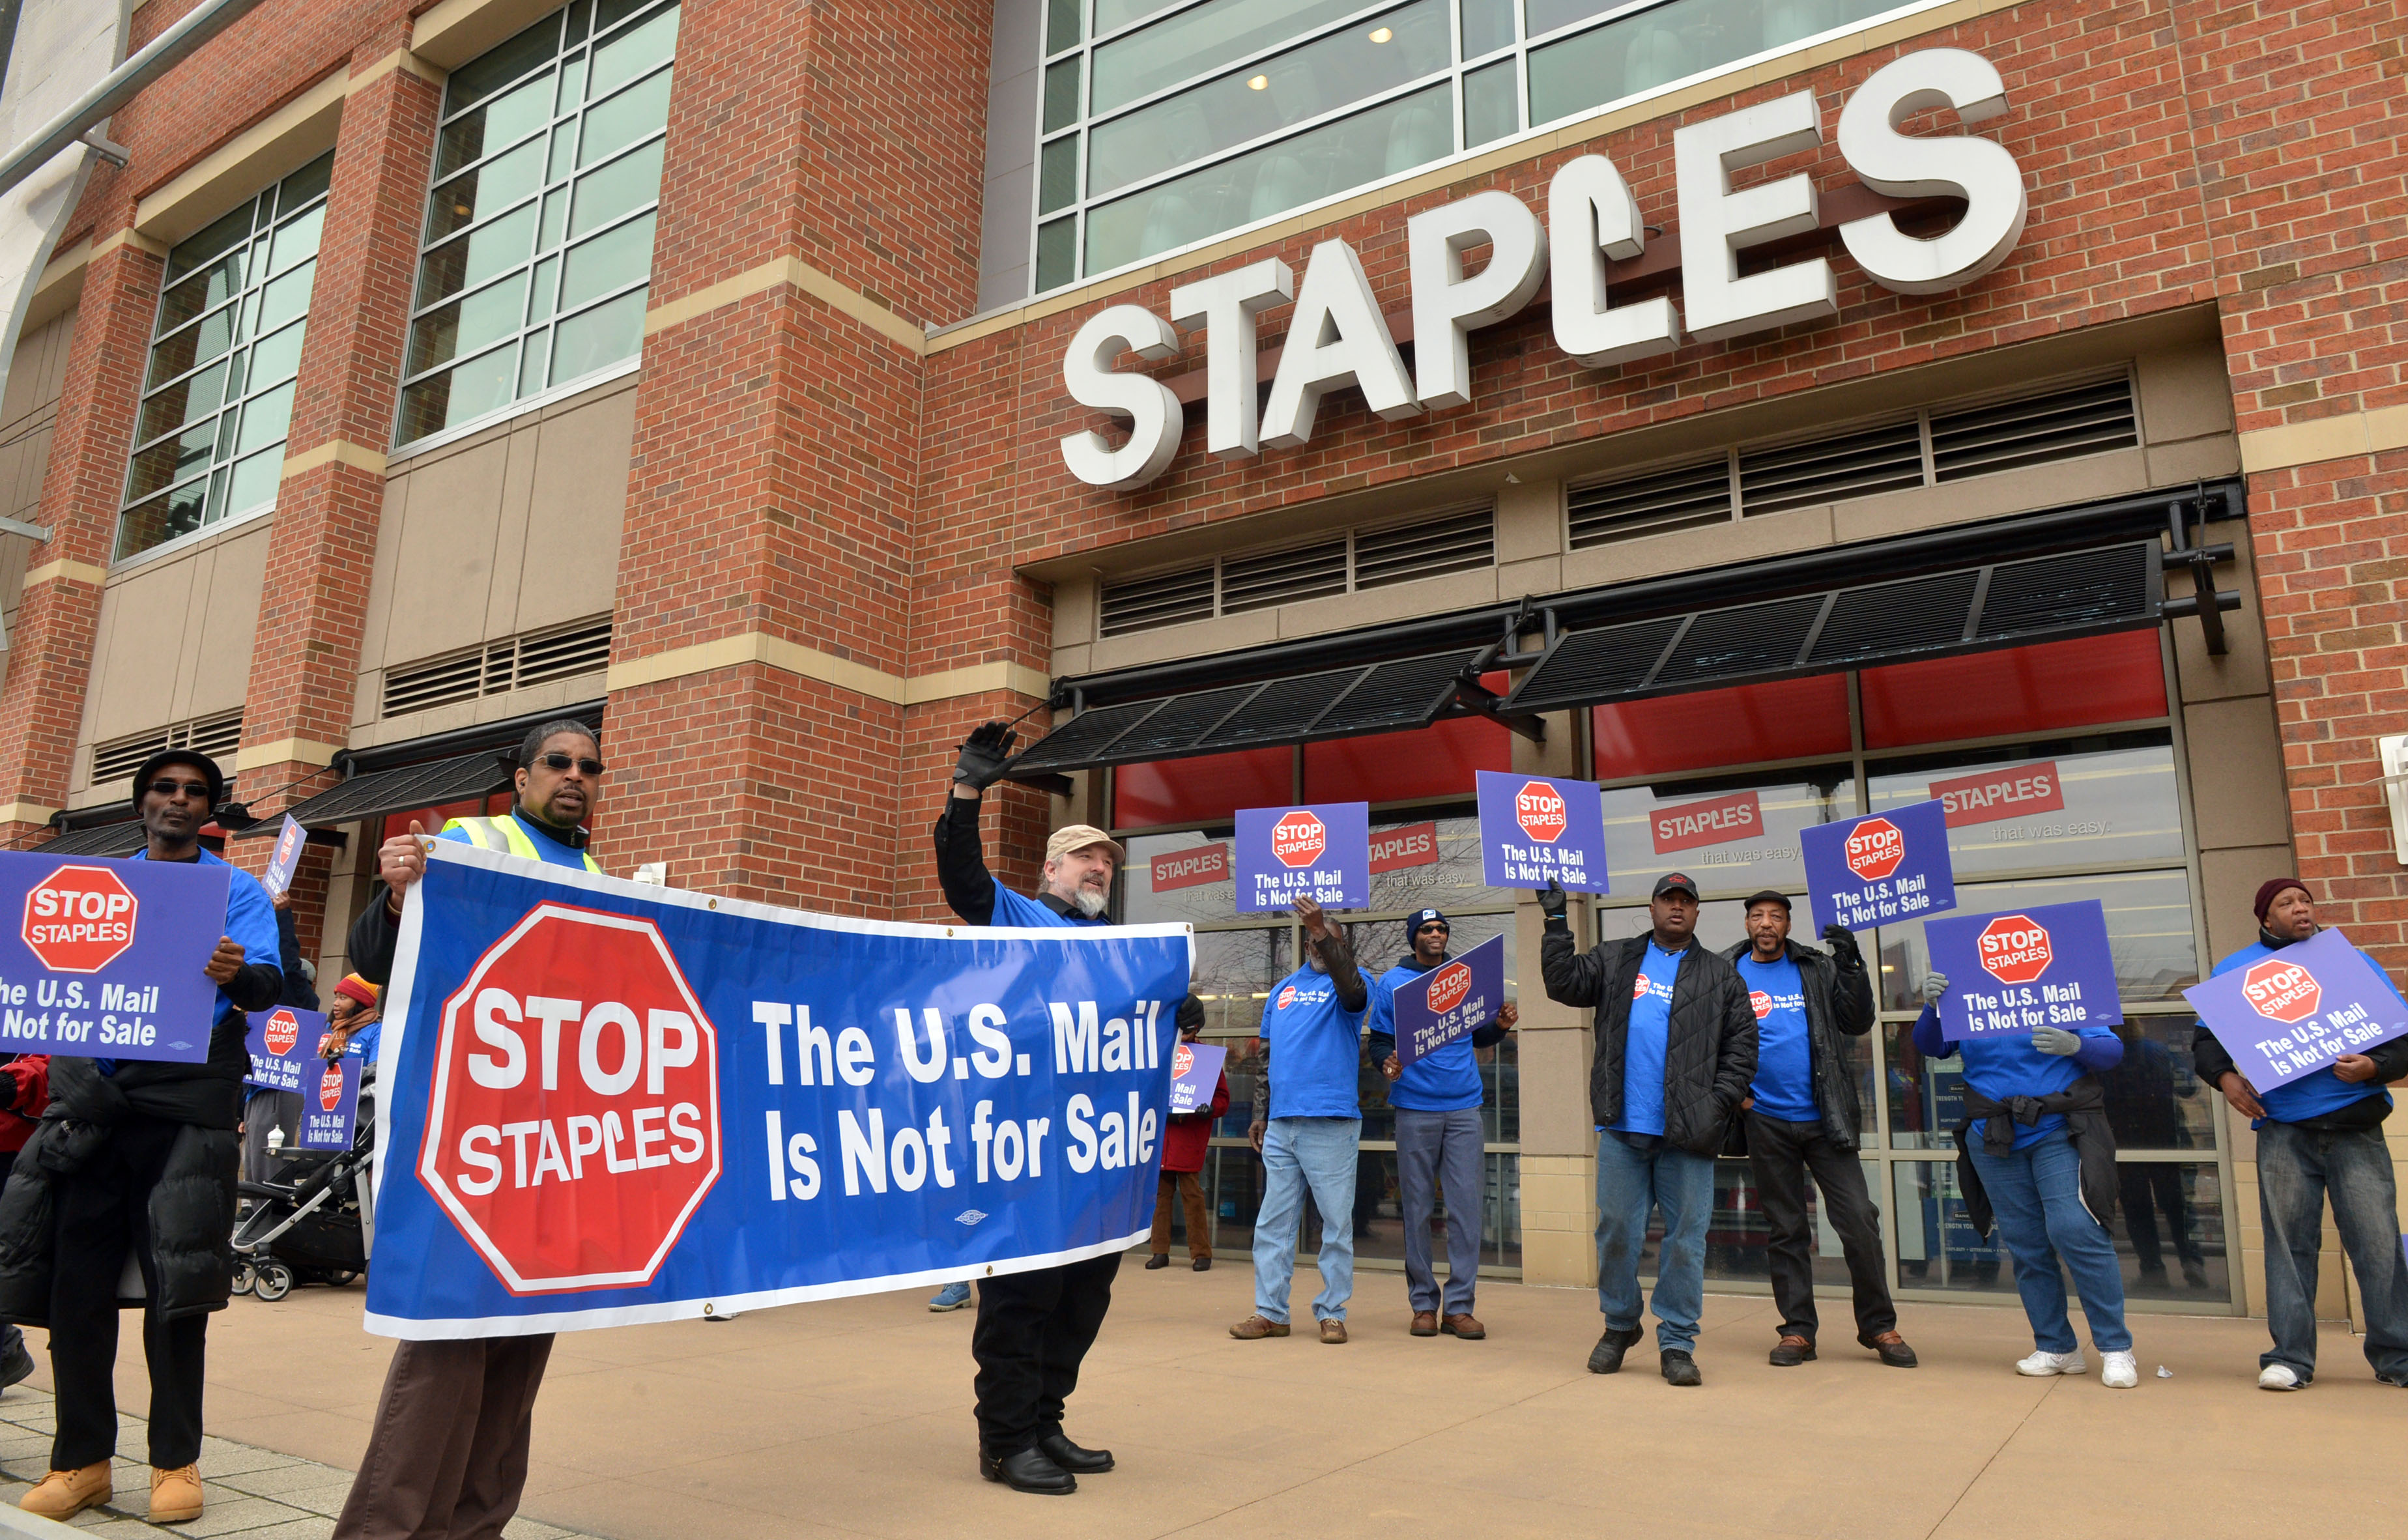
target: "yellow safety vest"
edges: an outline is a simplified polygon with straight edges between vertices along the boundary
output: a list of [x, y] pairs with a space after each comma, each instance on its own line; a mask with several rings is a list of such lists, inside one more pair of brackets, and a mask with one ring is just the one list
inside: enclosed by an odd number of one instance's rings
[[[443, 834], [457, 830], [466, 834], [469, 842], [482, 848], [509, 853], [527, 860], [540, 862], [542, 858], [531, 836], [513, 815], [452, 820], [444, 826]], [[588, 852], [580, 851], [585, 869], [592, 874], [601, 875], [603, 870]]]

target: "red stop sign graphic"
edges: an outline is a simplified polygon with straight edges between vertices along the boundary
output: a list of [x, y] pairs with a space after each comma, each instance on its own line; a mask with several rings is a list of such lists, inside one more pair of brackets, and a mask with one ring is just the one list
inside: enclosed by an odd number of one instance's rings
[[343, 1095], [345, 1076], [339, 1063], [330, 1063], [322, 1072], [319, 1089], [319, 1099], [322, 1110], [331, 1112], [339, 1107]]
[[1749, 997], [1752, 1010], [1756, 1019], [1761, 1021], [1769, 1016], [1772, 1007], [1772, 1000], [1768, 992], [1761, 991], [1752, 991]]
[[2258, 1014], [2286, 1024], [2297, 1023], [2317, 1011], [2322, 989], [2312, 974], [2296, 962], [2269, 958], [2251, 966], [2244, 974], [2242, 986], [2245, 996]]
[[1472, 971], [1467, 964], [1457, 962], [1441, 968], [1430, 984], [1426, 996], [1428, 1006], [1433, 1012], [1442, 1014], [1455, 1008], [1469, 993], [1472, 985]]
[[94, 973], [108, 967], [133, 945], [138, 916], [138, 901], [114, 871], [96, 865], [61, 866], [34, 885], [27, 894], [22, 930], [22, 940], [48, 970], [64, 973]]
[[297, 1042], [300, 1029], [297, 1020], [290, 1009], [280, 1007], [270, 1015], [264, 1027], [264, 1039], [266, 1047], [274, 1054], [281, 1056], [289, 1053]]
[[2019, 914], [1994, 918], [1976, 939], [1982, 967], [2003, 983], [2020, 984], [2032, 981], [2044, 973], [2053, 959], [2048, 931], [2026, 916]]
[[1283, 815], [1273, 826], [1271, 835], [1273, 855], [1284, 865], [1293, 868], [1310, 865], [1321, 856], [1326, 846], [1326, 830], [1321, 819], [1308, 810], [1296, 810]]
[[1568, 828], [1568, 805], [1559, 791], [1545, 781], [1534, 779], [1529, 781], [1516, 793], [1515, 804], [1515, 820], [1526, 835], [1536, 842], [1554, 843]]
[[493, 946], [442, 1007], [427, 1123], [418, 1159], [419, 1176], [514, 1294], [646, 1284], [653, 1276], [722, 1169], [714, 1030], [656, 927], [643, 920], [545, 902]]
[[1180, 1043], [1174, 1048], [1172, 1058], [1173, 1080], [1186, 1076], [1192, 1069], [1194, 1064], [1194, 1049], [1186, 1043]]
[[1848, 837], [1844, 849], [1844, 859], [1851, 871], [1861, 880], [1875, 881], [1887, 877], [1897, 869], [1903, 858], [1903, 834], [1896, 825], [1885, 818], [1874, 818], [1857, 825]]

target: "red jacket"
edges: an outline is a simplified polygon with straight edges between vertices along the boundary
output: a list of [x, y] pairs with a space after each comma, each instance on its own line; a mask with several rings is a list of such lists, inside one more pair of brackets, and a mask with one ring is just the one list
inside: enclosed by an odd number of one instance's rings
[[48, 1080], [49, 1055], [23, 1055], [0, 1064], [0, 1075], [13, 1082], [14, 1099], [9, 1108], [0, 1111], [0, 1151], [13, 1152], [22, 1148], [35, 1130], [49, 1101]]
[[1209, 1113], [1201, 1109], [1194, 1113], [1170, 1115], [1164, 1137], [1162, 1169], [1168, 1172], [1200, 1172], [1204, 1166], [1212, 1124], [1226, 1112], [1230, 1099], [1226, 1072], [1218, 1080]]

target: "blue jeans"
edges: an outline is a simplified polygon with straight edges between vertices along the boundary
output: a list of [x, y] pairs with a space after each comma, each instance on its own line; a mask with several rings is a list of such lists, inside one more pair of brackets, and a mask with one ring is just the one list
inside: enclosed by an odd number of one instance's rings
[[1973, 1162], [2013, 1260], [2014, 1279], [2040, 1350], [2070, 1354], [2080, 1348], [2068, 1316], [2068, 1295], [2059, 1263], [2073, 1276], [2095, 1346], [2100, 1353], [2129, 1350], [2133, 1342], [2125, 1321], [2123, 1279], [2111, 1236], [2081, 1199], [2079, 1157], [2070, 1136], [2056, 1134], [2022, 1150], [1994, 1157], [1977, 1141], [1971, 1146]]
[[2266, 1251], [2267, 1309], [2274, 1347], [2261, 1357], [2261, 1367], [2285, 1363], [2304, 1380], [2313, 1376], [2316, 1344], [2315, 1298], [2323, 1206], [2329, 1197], [2344, 1251], [2356, 1274], [2366, 1316], [2365, 1353], [2378, 1376], [2394, 1384], [2408, 1383], [2408, 1269], [2403, 1269], [2392, 1161], [2380, 1127], [2320, 1133], [2270, 1120], [2258, 1132], [2258, 1160]]
[[[1483, 1221], [1484, 1134], [1480, 1107], [1442, 1111], [1395, 1108], [1398, 1171], [1409, 1299], [1412, 1311], [1469, 1315], [1473, 1310]], [[1434, 1274], [1430, 1231], [1436, 1195], [1442, 1185], [1446, 1204], [1449, 1275], [1442, 1294]]]
[[1641, 1301], [1638, 1273], [1652, 1209], [1661, 1209], [1664, 1222], [1657, 1279], [1650, 1303], [1657, 1319], [1659, 1349], [1691, 1351], [1696, 1339], [1703, 1296], [1704, 1238], [1713, 1205], [1714, 1160], [1661, 1143], [1653, 1152], [1641, 1152], [1611, 1131], [1598, 1134], [1597, 1168], [1598, 1296], [1608, 1329], [1636, 1332], [1641, 1324]]
[[1266, 1191], [1255, 1220], [1253, 1244], [1257, 1314], [1270, 1321], [1287, 1323], [1299, 1223], [1308, 1186], [1323, 1220], [1323, 1242], [1317, 1262], [1324, 1286], [1312, 1303], [1315, 1319], [1343, 1320], [1353, 1287], [1354, 1240], [1350, 1220], [1354, 1206], [1360, 1119], [1334, 1118], [1276, 1118], [1268, 1122], [1262, 1155], [1267, 1173]]

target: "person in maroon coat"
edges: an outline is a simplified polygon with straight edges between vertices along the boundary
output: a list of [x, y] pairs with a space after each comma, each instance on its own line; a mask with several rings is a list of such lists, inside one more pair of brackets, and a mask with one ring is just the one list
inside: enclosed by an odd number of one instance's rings
[[[48, 1103], [49, 1055], [19, 1055], [0, 1060], [0, 1184], [4, 1184], [16, 1157], [39, 1122]], [[18, 1326], [0, 1323], [0, 1390], [23, 1380], [34, 1372], [36, 1366]]]
[[[1226, 1112], [1230, 1099], [1226, 1072], [1216, 1085], [1210, 1109], [1168, 1116], [1163, 1141], [1163, 1155], [1147, 1270], [1168, 1267], [1173, 1202], [1183, 1202], [1191, 1269], [1199, 1272], [1209, 1270], [1211, 1262], [1209, 1219], [1200, 1181], [1212, 1124]], [[1191, 995], [1182, 1003], [1179, 1023], [1180, 1041], [1194, 1044], [1204, 1021], [1200, 1005]]]

